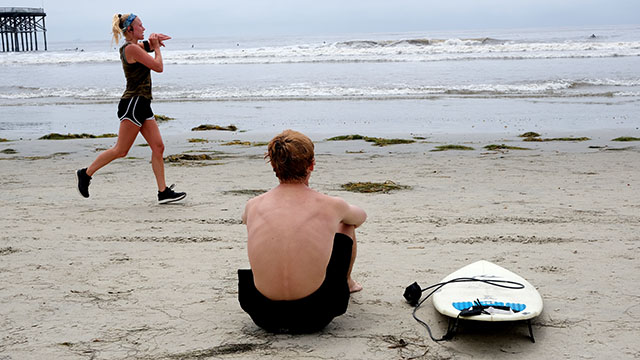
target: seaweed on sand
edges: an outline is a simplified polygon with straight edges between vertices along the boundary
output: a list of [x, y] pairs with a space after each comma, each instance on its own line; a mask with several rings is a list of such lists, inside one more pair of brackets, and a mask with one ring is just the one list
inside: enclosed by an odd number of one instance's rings
[[330, 138], [327, 139], [327, 141], [339, 141], [358, 140], [364, 140], [365, 138], [364, 136], [357, 134], [353, 135], [345, 135], [337, 136]]
[[237, 140], [233, 140], [228, 142], [220, 144], [223, 146], [239, 145], [244, 146], [251, 146], [256, 147], [265, 146], [269, 144], [266, 142], [254, 142]]
[[523, 141], [531, 141], [538, 142], [542, 141], [546, 142], [553, 141], [586, 141], [591, 140], [590, 138], [586, 137], [571, 137], [551, 138], [536, 138], [531, 137], [523, 139]]
[[365, 141], [374, 143], [371, 145], [383, 147], [384, 146], [398, 144], [405, 144], [414, 143], [415, 141], [416, 140], [404, 139], [390, 139], [371, 137], [367, 137], [366, 136]]
[[0, 256], [4, 255], [8, 255], [14, 253], [19, 252], [19, 250], [15, 248], [9, 247], [3, 247], [5, 248], [0, 248]]
[[175, 120], [176, 119], [165, 115], [157, 114], [155, 114], [155, 118], [157, 122], [163, 122], [171, 120]]
[[632, 137], [619, 137], [611, 140], [614, 141], [625, 142], [636, 141], [640, 141], [640, 138]]
[[327, 141], [339, 141], [358, 140], [362, 140], [373, 143], [372, 145], [377, 146], [384, 146], [398, 144], [405, 144], [414, 143], [416, 140], [406, 139], [389, 139], [374, 137], [370, 137], [364, 136], [357, 134], [353, 135], [345, 135], [328, 138]]
[[110, 133], [106, 133], [101, 135], [96, 135], [84, 133], [80, 134], [68, 134], [50, 133], [39, 138], [39, 140], [56, 140], [79, 139], [85, 139], [89, 138], [93, 139], [98, 138], [110, 138], [117, 137], [117, 134]]
[[205, 131], [210, 130], [229, 131], [236, 131], [238, 130], [236, 126], [235, 125], [223, 126], [207, 124], [203, 124], [198, 126], [191, 129], [193, 131]]
[[202, 153], [198, 154], [180, 153], [182, 154], [178, 154], [170, 155], [164, 158], [164, 161], [171, 164], [173, 166], [200, 166], [221, 165], [225, 163], [219, 162], [213, 162], [215, 161], [222, 160], [222, 157], [218, 156], [214, 156], [207, 154]]
[[541, 136], [541, 135], [535, 132], [526, 132], [518, 136], [518, 137], [529, 138], [536, 138]]
[[182, 153], [178, 154], [170, 155], [164, 158], [165, 162], [173, 163], [177, 162], [186, 161], [195, 161], [216, 160], [220, 160], [220, 157], [214, 157], [210, 155], [206, 154], [190, 154]]
[[209, 141], [210, 140], [199, 138], [191, 138], [187, 140], [189, 141], [187, 142], [192, 143], [208, 143]]
[[373, 193], [375, 192], [388, 193], [393, 190], [399, 190], [410, 189], [410, 186], [400, 185], [392, 181], [388, 180], [383, 183], [367, 182], [351, 182], [341, 185], [342, 189], [353, 192], [366, 193]]
[[540, 142], [545, 141], [542, 138], [538, 137], [527, 137], [523, 139], [523, 141], [532, 142]]
[[485, 149], [490, 150], [532, 150], [528, 148], [519, 147], [515, 146], [510, 146], [503, 144], [498, 145], [496, 144], [492, 144], [484, 146]]
[[470, 147], [462, 145], [439, 145], [441, 146], [436, 146], [436, 148], [430, 151], [435, 152], [439, 151], [456, 150], [466, 150], [464, 151], [472, 150], [476, 150], [472, 147]]

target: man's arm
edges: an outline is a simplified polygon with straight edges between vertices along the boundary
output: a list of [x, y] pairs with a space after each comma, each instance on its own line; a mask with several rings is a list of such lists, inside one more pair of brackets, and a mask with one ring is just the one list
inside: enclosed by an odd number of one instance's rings
[[247, 223], [247, 209], [249, 205], [249, 201], [245, 206], [242, 216], [242, 223], [246, 225]]
[[357, 206], [349, 204], [345, 201], [341, 199], [339, 199], [343, 214], [342, 215], [342, 222], [348, 225], [353, 225], [357, 228], [365, 222], [367, 215], [365, 211], [361, 208]]

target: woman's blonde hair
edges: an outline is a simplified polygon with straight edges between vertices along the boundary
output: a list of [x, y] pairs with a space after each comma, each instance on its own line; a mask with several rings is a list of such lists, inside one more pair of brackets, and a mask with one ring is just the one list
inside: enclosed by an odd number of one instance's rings
[[121, 25], [122, 25], [125, 20], [132, 14], [129, 13], [127, 14], [114, 14], [112, 21], [112, 34], [113, 32], [112, 42], [119, 43], [121, 38], [124, 36], [124, 32], [128, 31], [125, 27], [123, 30]]
[[312, 141], [306, 136], [299, 132], [291, 130], [286, 130], [273, 138], [268, 145], [268, 152], [264, 157], [269, 160], [276, 175], [280, 181], [287, 182], [298, 182], [304, 180], [308, 173], [308, 168], [314, 163], [314, 146]]

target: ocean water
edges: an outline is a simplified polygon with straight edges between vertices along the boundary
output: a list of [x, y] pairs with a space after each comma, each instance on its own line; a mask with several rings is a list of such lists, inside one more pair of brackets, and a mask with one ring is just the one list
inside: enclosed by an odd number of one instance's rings
[[[574, 134], [603, 129], [637, 133], [640, 126], [640, 25], [590, 28], [561, 28], [373, 34], [349, 34], [326, 37], [223, 38], [171, 39], [163, 50], [165, 72], [153, 75], [154, 111], [177, 119], [160, 125], [164, 135], [184, 133], [201, 124], [235, 125], [248, 134], [271, 134], [287, 127], [314, 134], [335, 134], [358, 133], [366, 135], [412, 134], [427, 136], [434, 134], [489, 134], [512, 135], [525, 131]], [[0, 53], [0, 138], [35, 138], [51, 132], [98, 134], [117, 131], [116, 106], [124, 87], [124, 77], [115, 46], [107, 39], [103, 42], [49, 43], [50, 52]]]

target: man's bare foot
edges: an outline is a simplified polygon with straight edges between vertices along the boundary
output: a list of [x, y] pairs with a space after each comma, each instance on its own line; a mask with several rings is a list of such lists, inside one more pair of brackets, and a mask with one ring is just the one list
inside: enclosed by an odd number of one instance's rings
[[362, 290], [363, 289], [362, 285], [352, 279], [348, 279], [348, 283], [350, 291], [350, 293], [358, 292]]

